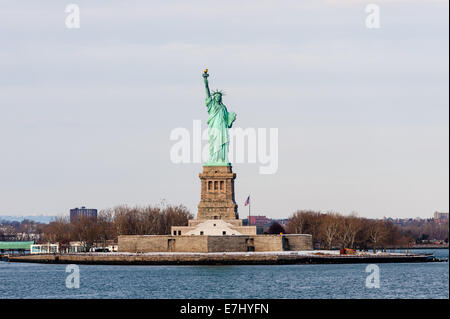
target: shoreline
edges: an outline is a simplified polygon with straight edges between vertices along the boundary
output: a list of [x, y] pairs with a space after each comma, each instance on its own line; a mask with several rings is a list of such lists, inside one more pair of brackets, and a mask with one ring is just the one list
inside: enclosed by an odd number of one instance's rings
[[431, 249], [429, 250], [434, 249], [449, 249], [449, 247], [448, 246], [444, 247], [440, 246], [432, 247], [428, 246], [424, 246], [424, 247], [401, 248], [389, 248], [389, 250], [404, 250], [409, 249], [407, 250], [416, 249]]
[[306, 252], [298, 251], [300, 252], [268, 252], [234, 253], [116, 253], [97, 253], [75, 254], [44, 254], [34, 255], [12, 256], [7, 257], [5, 261], [12, 262], [39, 263], [52, 264], [75, 264], [98, 265], [277, 265], [300, 264], [349, 264], [372, 263], [404, 263], [427, 262], [443, 262], [446, 260], [438, 259], [431, 255], [390, 253], [346, 255]]

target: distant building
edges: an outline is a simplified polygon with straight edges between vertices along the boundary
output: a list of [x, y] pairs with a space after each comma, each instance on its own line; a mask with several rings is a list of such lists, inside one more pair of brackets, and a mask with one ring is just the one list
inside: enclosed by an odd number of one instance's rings
[[97, 209], [89, 209], [84, 206], [80, 207], [82, 208], [75, 208], [70, 210], [70, 222], [73, 222], [77, 218], [81, 216], [85, 216], [92, 217], [96, 219], [97, 217]]
[[448, 219], [449, 217], [449, 213], [435, 212], [434, 215], [434, 219]]
[[434, 221], [438, 223], [440, 222], [447, 221], [448, 221], [449, 217], [449, 213], [435, 212], [434, 215]]
[[288, 224], [289, 220], [290, 219], [284, 218], [286, 219], [273, 219], [272, 222], [278, 222], [280, 225], [285, 226]]
[[271, 224], [272, 223], [272, 219], [268, 218], [265, 216], [250, 216], [249, 219], [250, 225], [255, 226], [266, 226]]
[[35, 244], [31, 245], [31, 254], [41, 254], [55, 253], [59, 253], [59, 244], [54, 244], [48, 243], [46, 244]]
[[86, 244], [79, 241], [71, 241], [67, 247], [67, 245], [60, 247], [60, 243], [53, 243], [37, 244], [31, 245], [31, 254], [40, 254], [63, 253], [85, 253], [90, 251], [93, 252], [118, 252], [118, 245], [110, 241], [107, 242], [105, 247], [103, 247], [103, 243], [95, 243], [93, 247], [87, 247]]
[[31, 252], [30, 251], [30, 247], [35, 243], [32, 241], [9, 241], [3, 242], [5, 241], [0, 241], [0, 255], [2, 255], [6, 253], [9, 254], [13, 254], [17, 253], [22, 254]]

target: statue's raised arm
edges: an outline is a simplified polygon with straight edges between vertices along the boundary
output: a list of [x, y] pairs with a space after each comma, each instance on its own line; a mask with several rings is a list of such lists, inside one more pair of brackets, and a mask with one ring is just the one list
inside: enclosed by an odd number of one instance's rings
[[208, 79], [209, 74], [208, 73], [208, 69], [205, 69], [203, 75], [206, 91], [207, 98], [208, 97], [212, 96], [210, 94], [210, 92], [208, 82], [207, 77]]

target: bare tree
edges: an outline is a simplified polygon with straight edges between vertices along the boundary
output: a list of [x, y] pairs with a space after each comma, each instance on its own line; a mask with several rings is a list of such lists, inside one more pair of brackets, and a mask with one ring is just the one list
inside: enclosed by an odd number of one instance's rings
[[386, 231], [385, 224], [382, 220], [370, 220], [368, 224], [368, 238], [372, 244], [374, 254], [376, 251], [376, 249], [380, 242], [383, 240], [387, 233]]
[[330, 212], [325, 215], [325, 216], [321, 225], [321, 231], [324, 237], [326, 246], [329, 249], [331, 249], [333, 244], [337, 237], [339, 226], [340, 218], [339, 214]]
[[268, 230], [268, 234], [276, 234], [285, 233], [285, 230], [283, 226], [279, 223], [275, 221], [270, 226]]
[[74, 220], [70, 223], [71, 233], [71, 237], [75, 240], [80, 242], [87, 252], [99, 238], [98, 234], [97, 221], [95, 217], [81, 215]]
[[338, 216], [338, 232], [337, 236], [342, 248], [354, 248], [354, 246], [357, 234], [361, 231], [362, 226], [361, 219], [357, 217], [356, 213], [353, 213], [349, 216]]
[[50, 222], [47, 226], [43, 227], [43, 238], [42, 243], [59, 243], [61, 249], [68, 247], [71, 240], [71, 234], [70, 225], [67, 217], [58, 216], [54, 221]]
[[107, 210], [103, 210], [99, 212], [97, 219], [97, 224], [98, 240], [101, 240], [103, 243], [103, 247], [107, 247], [107, 241], [109, 240], [113, 240], [117, 238], [113, 221], [113, 214], [112, 210], [108, 209]]
[[304, 233], [304, 225], [306, 221], [306, 211], [299, 210], [299, 211], [294, 212], [289, 219], [288, 224], [287, 222], [286, 230], [290, 233], [296, 234], [300, 234]]

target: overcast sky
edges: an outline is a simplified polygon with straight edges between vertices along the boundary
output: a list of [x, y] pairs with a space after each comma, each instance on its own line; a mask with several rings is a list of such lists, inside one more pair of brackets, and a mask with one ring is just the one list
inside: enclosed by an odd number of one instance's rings
[[193, 120], [200, 120], [206, 126], [202, 70], [209, 67], [211, 87], [225, 90], [224, 104], [238, 115], [235, 126], [245, 128], [279, 128], [279, 162], [276, 174], [259, 174], [259, 164], [234, 164], [233, 169], [237, 174], [235, 189], [241, 219], [249, 213], [243, 204], [248, 194], [252, 196], [252, 213], [277, 218], [287, 217], [297, 209], [332, 210], [347, 214], [353, 211], [364, 217], [430, 217], [434, 211], [449, 211], [449, 186], [448, 1], [372, 1], [380, 6], [381, 29], [368, 29], [365, 25], [367, 1], [348, 0], [274, 1], [72, 1], [80, 6], [81, 29], [66, 29], [65, 1], [0, 1], [0, 215], [68, 214], [69, 208], [84, 206], [101, 209], [121, 204], [134, 205], [158, 204], [162, 201], [184, 204], [195, 214], [200, 197], [199, 164], [173, 164], [170, 159], [170, 132], [177, 127], [192, 129]]

